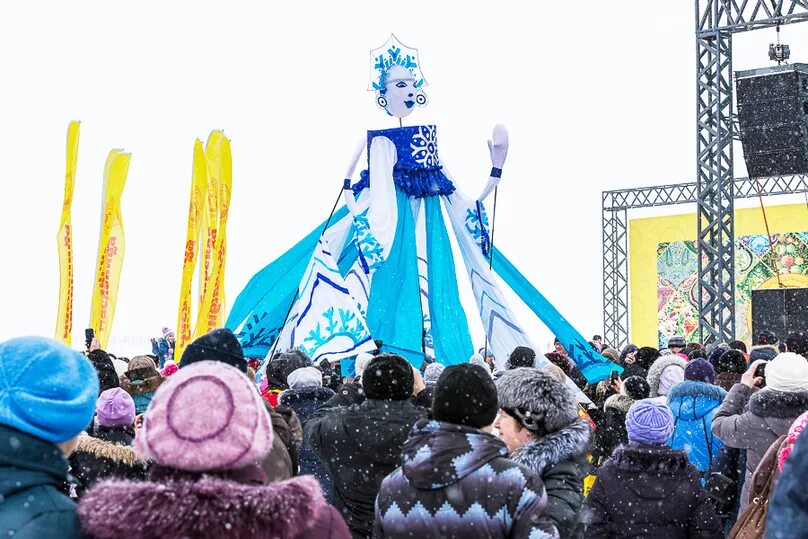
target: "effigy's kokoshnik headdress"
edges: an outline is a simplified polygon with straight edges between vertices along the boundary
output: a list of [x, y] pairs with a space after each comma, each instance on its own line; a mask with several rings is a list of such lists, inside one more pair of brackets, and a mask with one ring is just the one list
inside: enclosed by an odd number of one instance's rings
[[[387, 91], [387, 85], [398, 80], [412, 80], [414, 86], [418, 91], [415, 99], [416, 105], [423, 106], [427, 104], [427, 97], [423, 90], [427, 84], [420, 67], [420, 62], [417, 49], [408, 47], [400, 42], [392, 33], [386, 43], [377, 49], [370, 51], [370, 79], [368, 90], [376, 92], [376, 103], [382, 108], [386, 108], [387, 104], [384, 95]], [[400, 69], [395, 69], [396, 65]]]

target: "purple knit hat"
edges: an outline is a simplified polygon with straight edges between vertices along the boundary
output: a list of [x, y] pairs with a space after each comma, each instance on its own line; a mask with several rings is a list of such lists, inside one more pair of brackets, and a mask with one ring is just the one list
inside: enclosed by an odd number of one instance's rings
[[715, 384], [716, 376], [715, 370], [712, 364], [704, 358], [698, 358], [688, 362], [684, 369], [684, 379], [690, 381], [705, 382], [711, 384]]
[[181, 369], [165, 381], [156, 392], [145, 414], [143, 428], [136, 438], [135, 449], [139, 456], [150, 459], [164, 466], [185, 471], [208, 471], [229, 470], [260, 462], [271, 448], [272, 430], [269, 415], [257, 391], [245, 374], [236, 368], [218, 361], [199, 361]]
[[127, 426], [133, 425], [135, 420], [135, 405], [133, 399], [126, 391], [119, 387], [104, 390], [99, 396], [96, 402], [96, 417], [99, 425], [106, 427]]
[[665, 445], [672, 435], [674, 430], [674, 419], [668, 406], [654, 399], [645, 399], [635, 402], [629, 409], [626, 419], [626, 427], [629, 441], [642, 444], [653, 445]]

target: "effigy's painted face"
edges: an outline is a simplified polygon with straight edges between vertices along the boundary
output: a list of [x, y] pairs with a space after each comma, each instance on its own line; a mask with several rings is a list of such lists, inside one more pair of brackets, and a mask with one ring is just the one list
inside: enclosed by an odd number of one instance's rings
[[415, 78], [408, 70], [398, 66], [393, 66], [387, 72], [383, 97], [386, 102], [385, 110], [394, 117], [403, 118], [409, 115], [413, 110], [415, 106], [422, 106], [426, 104], [426, 97], [421, 90], [415, 87]]

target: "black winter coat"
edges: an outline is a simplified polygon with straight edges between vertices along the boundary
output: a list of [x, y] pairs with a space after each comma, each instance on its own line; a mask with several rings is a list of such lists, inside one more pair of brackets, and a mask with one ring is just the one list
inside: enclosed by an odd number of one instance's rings
[[85, 435], [80, 436], [76, 450], [69, 456], [70, 472], [78, 481], [75, 492], [77, 497], [81, 497], [87, 489], [100, 479], [111, 478], [141, 480], [147, 477], [149, 465], [138, 457], [131, 446], [133, 439], [133, 433], [122, 427], [106, 427], [96, 426], [92, 432], [93, 436]]
[[[279, 397], [279, 405], [293, 409], [304, 427], [308, 419], [314, 412], [335, 394], [332, 390], [322, 387], [310, 387], [285, 390]], [[311, 446], [304, 442], [298, 450], [299, 466], [299, 475], [313, 475], [319, 481], [325, 497], [329, 504], [333, 504], [333, 485], [330, 473], [325, 465], [319, 458]]]
[[374, 516], [374, 504], [382, 479], [394, 470], [399, 464], [402, 447], [414, 423], [426, 417], [426, 412], [407, 399], [402, 401], [367, 400], [363, 403], [345, 407], [321, 408], [308, 419], [304, 428], [305, 442], [309, 444], [328, 468], [334, 482], [335, 505], [341, 512], [355, 538], [365, 538], [371, 535]]
[[584, 505], [583, 518], [588, 527], [586, 538], [616, 538], [620, 537], [681, 539], [690, 538], [718, 539], [723, 538], [720, 523], [712, 503], [702, 489], [698, 470], [690, 464], [684, 451], [672, 449], [666, 446], [631, 445], [615, 449], [614, 455], [599, 469], [597, 479]]
[[547, 514], [548, 501], [541, 481], [533, 471], [508, 459], [505, 444], [493, 435], [471, 427], [436, 421], [424, 420], [417, 422], [402, 450], [401, 466], [383, 480], [378, 497], [374, 537], [381, 539], [402, 539], [416, 537], [420, 539], [523, 538], [551, 538], [556, 536], [556, 531]]
[[541, 477], [549, 500], [548, 514], [563, 539], [583, 537], [584, 527], [579, 523], [583, 499], [583, 480], [590, 473], [591, 467], [587, 459], [591, 430], [589, 424], [583, 420], [577, 420], [568, 426], [522, 447], [510, 456], [513, 461], [528, 468]]
[[62, 489], [68, 477], [68, 463], [59, 448], [51, 443], [9, 427], [0, 425], [0, 537], [13, 537], [17, 539], [34, 539], [49, 538], [72, 539], [82, 537], [75, 503], [69, 499]]
[[600, 465], [611, 456], [615, 448], [628, 443], [625, 421], [628, 410], [635, 401], [627, 395], [617, 394], [608, 398], [604, 404], [604, 409], [593, 436], [592, 449], [593, 464]]

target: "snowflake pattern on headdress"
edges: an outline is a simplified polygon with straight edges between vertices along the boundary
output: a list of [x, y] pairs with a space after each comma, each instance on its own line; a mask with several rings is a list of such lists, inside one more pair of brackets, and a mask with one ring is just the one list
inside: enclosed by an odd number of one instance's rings
[[370, 52], [371, 79], [367, 91], [381, 92], [385, 87], [385, 79], [387, 70], [395, 64], [408, 70], [415, 77], [415, 87], [420, 89], [426, 82], [420, 69], [420, 63], [417, 50], [404, 45], [392, 34], [384, 45]]

